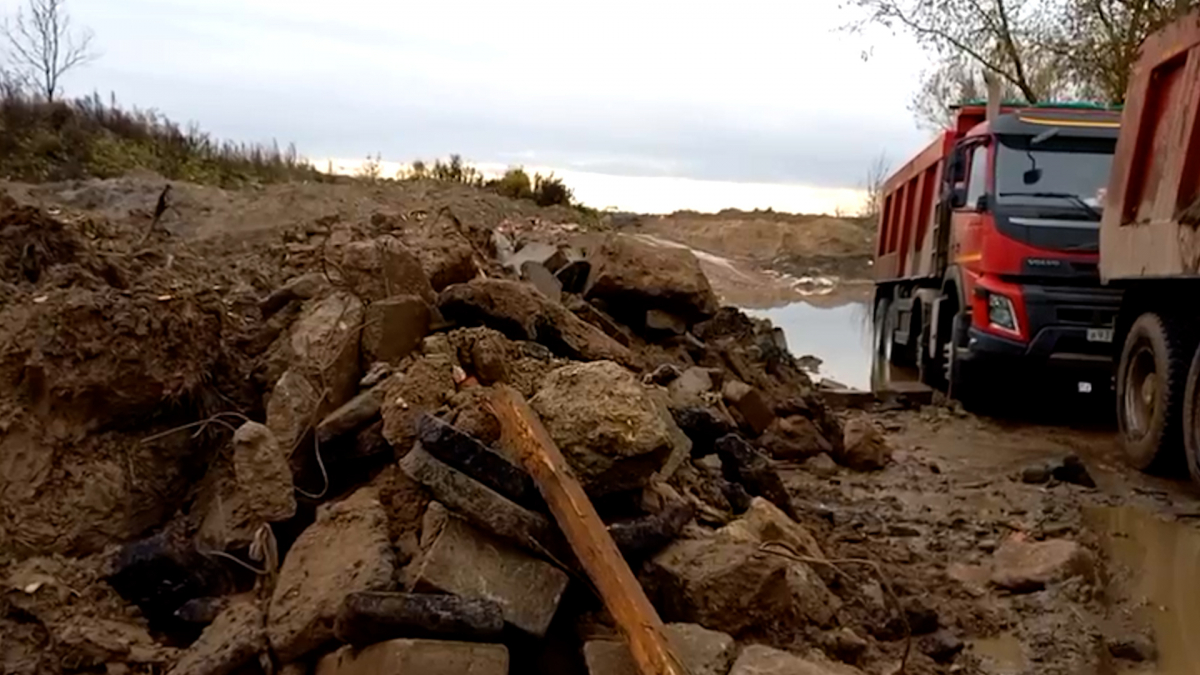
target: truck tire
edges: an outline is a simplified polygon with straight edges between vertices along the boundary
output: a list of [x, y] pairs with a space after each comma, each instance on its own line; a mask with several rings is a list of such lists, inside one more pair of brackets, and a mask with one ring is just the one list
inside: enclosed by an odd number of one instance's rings
[[961, 311], [954, 315], [950, 340], [945, 346], [945, 354], [944, 358], [948, 397], [959, 401], [966, 410], [976, 410], [980, 407], [982, 388], [976, 378], [978, 369], [971, 368], [959, 357], [958, 348], [964, 344], [969, 323], [969, 315]]
[[1183, 444], [1189, 473], [1196, 484], [1200, 486], [1200, 348], [1197, 348], [1191, 362], [1187, 377], [1182, 415], [1183, 421]]
[[875, 348], [874, 357], [880, 360], [881, 364], [886, 365], [890, 363], [894, 346], [893, 339], [893, 322], [890, 317], [892, 302], [890, 297], [882, 296], [876, 300], [873, 318], [873, 325]]
[[1138, 317], [1130, 329], [1123, 347], [1117, 373], [1116, 407], [1121, 444], [1129, 464], [1141, 470], [1160, 469], [1180, 458], [1183, 436], [1182, 419], [1188, 370], [1193, 355], [1187, 331], [1155, 313], [1147, 313]]

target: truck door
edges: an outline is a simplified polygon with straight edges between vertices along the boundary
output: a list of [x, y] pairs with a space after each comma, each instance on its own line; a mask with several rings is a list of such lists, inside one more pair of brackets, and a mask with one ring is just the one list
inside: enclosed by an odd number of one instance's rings
[[[959, 199], [951, 216], [951, 263], [977, 273], [981, 266], [984, 235], [987, 223], [990, 167], [989, 143], [985, 139], [981, 141], [968, 141], [957, 149], [966, 164], [966, 185], [958, 188]], [[970, 289], [962, 289], [965, 293]]]

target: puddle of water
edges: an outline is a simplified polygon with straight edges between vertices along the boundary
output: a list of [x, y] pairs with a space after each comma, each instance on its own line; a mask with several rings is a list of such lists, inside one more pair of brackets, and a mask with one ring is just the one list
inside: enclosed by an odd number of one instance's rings
[[1027, 665], [1020, 642], [1014, 635], [1005, 633], [992, 638], [984, 638], [969, 640], [972, 651], [988, 663], [989, 668], [985, 671], [997, 675], [1016, 675], [1024, 671]]
[[1157, 669], [1151, 672], [1161, 675], [1200, 675], [1200, 594], [1200, 530], [1183, 523], [1165, 521], [1144, 510], [1129, 506], [1090, 508], [1085, 514], [1101, 534], [1110, 557], [1131, 572], [1131, 578], [1116, 577], [1115, 592], [1135, 602], [1145, 601], [1140, 614], [1153, 627], [1159, 655]]
[[866, 304], [855, 302], [833, 307], [819, 307], [803, 302], [797, 302], [782, 307], [764, 310], [746, 310], [751, 316], [770, 319], [774, 325], [784, 330], [790, 352], [796, 356], [814, 355], [822, 360], [818, 378], [829, 378], [851, 387], [867, 390], [871, 385], [872, 359], [873, 350], [869, 308]]

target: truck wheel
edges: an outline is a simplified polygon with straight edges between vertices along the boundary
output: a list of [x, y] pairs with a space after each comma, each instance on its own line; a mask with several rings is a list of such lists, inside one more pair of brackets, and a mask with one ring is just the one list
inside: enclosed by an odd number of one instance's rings
[[1182, 415], [1183, 419], [1183, 441], [1187, 465], [1192, 478], [1195, 483], [1200, 484], [1200, 348], [1196, 348], [1187, 377]]
[[979, 404], [979, 383], [975, 381], [975, 374], [959, 356], [958, 348], [966, 342], [966, 333], [969, 322], [969, 316], [961, 311], [954, 316], [950, 341], [944, 346], [945, 354], [944, 358], [948, 396], [959, 401], [967, 409], [976, 409]]
[[875, 358], [879, 359], [883, 366], [891, 363], [893, 347], [893, 323], [889, 317], [892, 303], [889, 297], [881, 297], [876, 301], [873, 319], [873, 327], [875, 339]]
[[1134, 322], [1125, 340], [1117, 372], [1117, 415], [1122, 447], [1130, 464], [1139, 469], [1159, 468], [1178, 458], [1181, 446], [1182, 427], [1181, 420], [1191, 348], [1187, 346], [1185, 331], [1154, 313], [1145, 313]]

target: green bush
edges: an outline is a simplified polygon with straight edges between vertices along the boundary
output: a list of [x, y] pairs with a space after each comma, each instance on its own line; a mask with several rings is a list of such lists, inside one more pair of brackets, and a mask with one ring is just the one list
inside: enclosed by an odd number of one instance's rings
[[533, 199], [534, 193], [532, 183], [530, 178], [523, 168], [516, 167], [508, 169], [501, 179], [489, 183], [488, 187], [500, 195], [515, 199]]
[[551, 174], [547, 177], [537, 173], [534, 180], [533, 199], [538, 205], [543, 207], [560, 205], [569, 207], [573, 201], [573, 193], [561, 179]]

